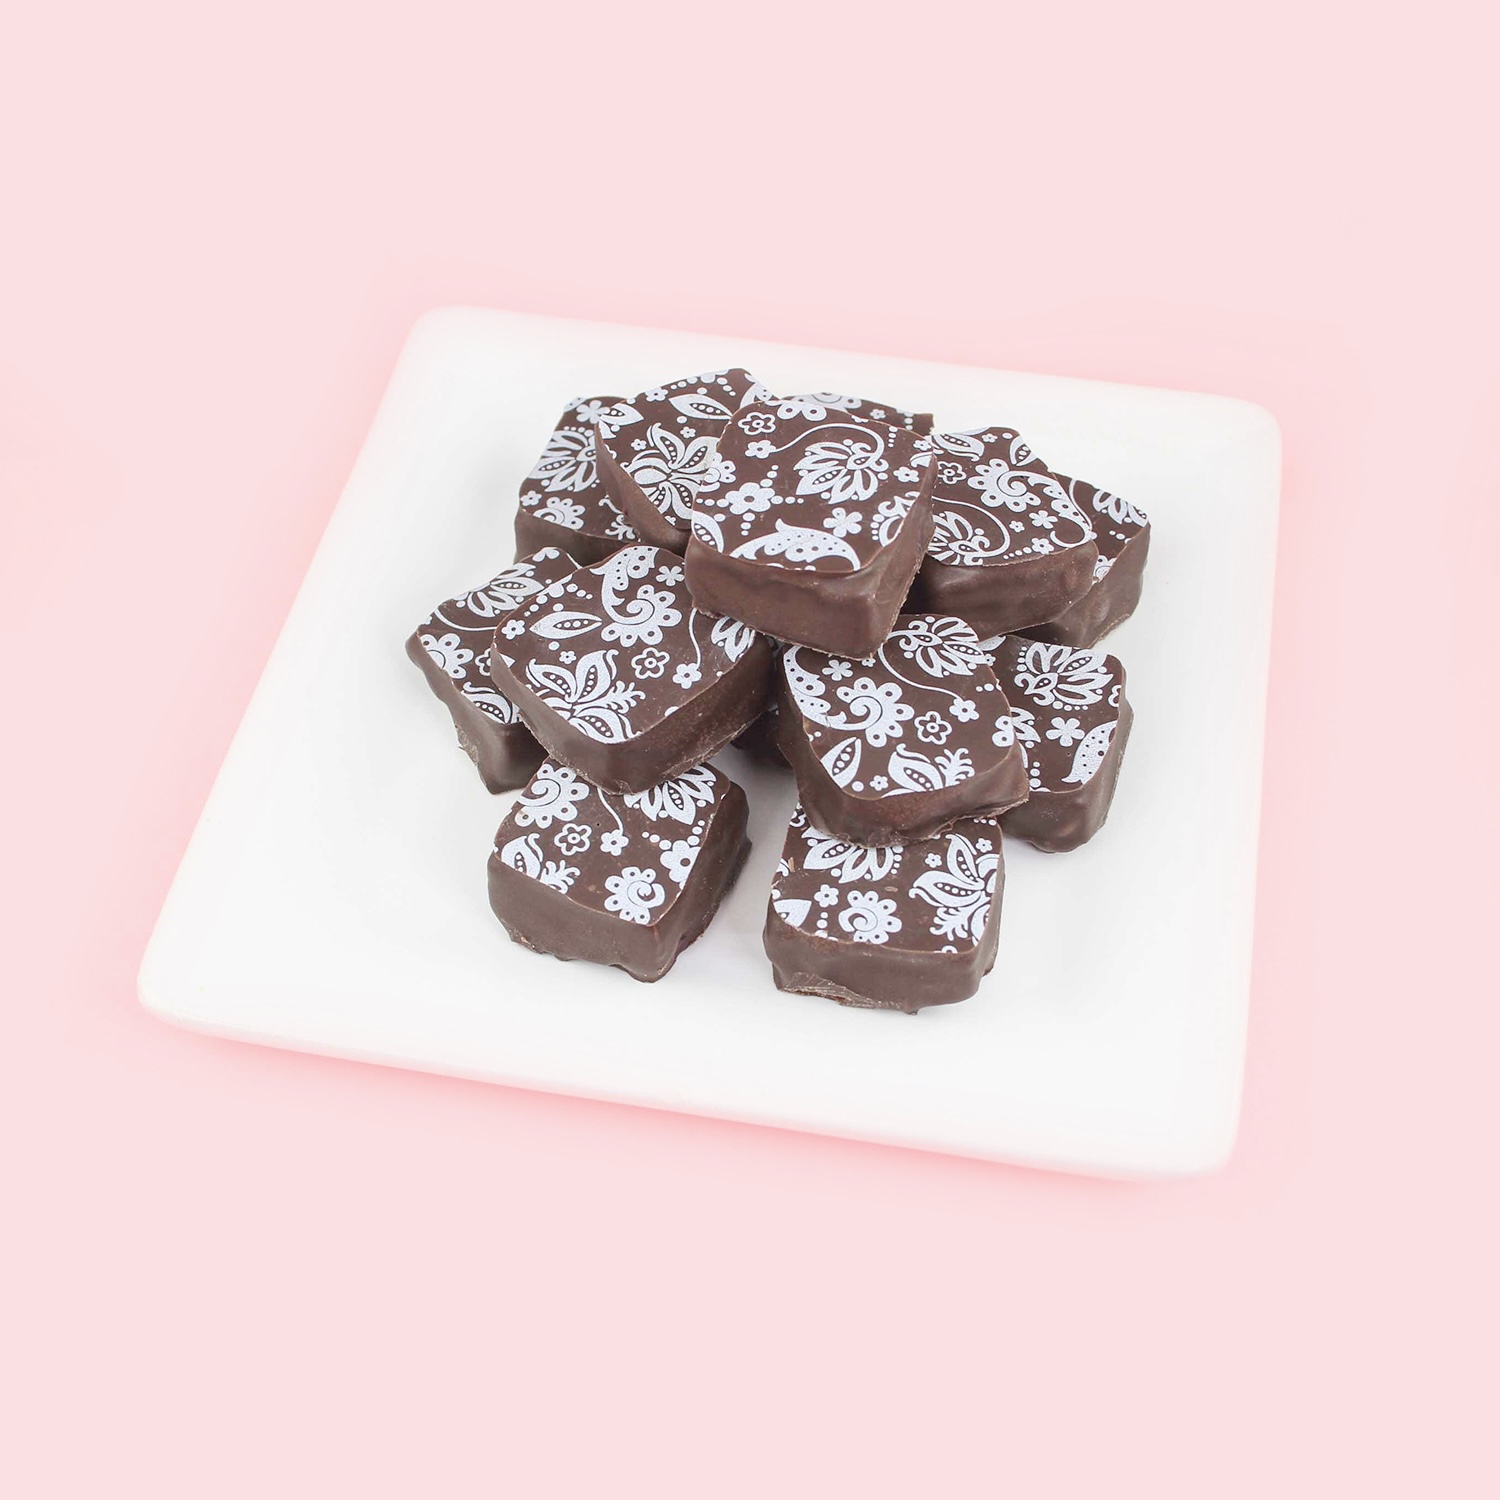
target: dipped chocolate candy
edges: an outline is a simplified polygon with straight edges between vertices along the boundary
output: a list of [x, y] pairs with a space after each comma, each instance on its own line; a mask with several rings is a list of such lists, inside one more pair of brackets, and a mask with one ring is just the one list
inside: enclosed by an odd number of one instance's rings
[[702, 762], [744, 730], [761, 713], [767, 694], [772, 653], [767, 640], [734, 618], [716, 618], [696, 609], [685, 587], [683, 561], [673, 553], [638, 544], [551, 583], [500, 625], [489, 660], [490, 676], [550, 754], [609, 791], [638, 792]]
[[619, 405], [619, 397], [601, 396], [570, 401], [521, 488], [515, 528], [518, 555], [546, 546], [560, 547], [582, 564], [597, 562], [638, 538], [607, 494], [598, 470], [595, 429], [605, 411]]
[[828, 392], [817, 392], [784, 397], [771, 396], [758, 389], [747, 400], [757, 400], [775, 410], [779, 418], [788, 419], [799, 414], [820, 422], [831, 414], [839, 414], [910, 429], [919, 434], [929, 434], [933, 425], [933, 414], [908, 411], [883, 401]]
[[746, 370], [736, 368], [680, 379], [608, 406], [597, 416], [595, 430], [599, 469], [606, 493], [644, 542], [681, 552], [687, 544], [693, 501], [702, 484], [719, 474], [715, 442], [731, 415], [760, 388]]
[[686, 559], [690, 586], [700, 607], [738, 618], [784, 641], [852, 657], [870, 656], [890, 632], [923, 556], [930, 531], [931, 441], [913, 431], [830, 412], [818, 419], [799, 409], [786, 418], [770, 403], [756, 403], [735, 415], [720, 437], [718, 470], [699, 487]]
[[1096, 648], [1074, 648], [1012, 636], [984, 644], [993, 655], [994, 671], [1010, 700], [1012, 725], [1027, 758], [1029, 795], [1025, 803], [1002, 815], [1004, 831], [1050, 853], [1072, 850], [1093, 837], [1108, 815], [1133, 717], [1125, 692], [1125, 672], [1118, 659]]
[[1090, 589], [1098, 553], [1093, 526], [1057, 476], [1045, 467], [1013, 429], [997, 427], [966, 433], [933, 433], [937, 451], [932, 501], [933, 531], [911, 606], [955, 614], [969, 621], [982, 637], [1001, 635], [1057, 618]]
[[1004, 879], [1001, 831], [993, 818], [966, 818], [935, 838], [873, 849], [819, 832], [800, 807], [792, 818], [771, 894], [763, 942], [779, 989], [828, 997], [846, 1005], [914, 1012], [926, 1006], [958, 1002], [974, 994], [996, 957]]
[[506, 568], [480, 588], [442, 603], [405, 643], [408, 657], [420, 668], [436, 696], [448, 708], [460, 745], [474, 762], [485, 786], [494, 793], [524, 785], [544, 755], [513, 703], [496, 689], [487, 671], [495, 624], [547, 585], [572, 573], [576, 562], [557, 548], [544, 548]]
[[795, 774], [802, 806], [814, 825], [830, 834], [868, 845], [887, 845], [931, 837], [963, 815], [996, 814], [1025, 800], [1028, 790], [1025, 756], [1016, 743], [1008, 703], [975, 632], [966, 622], [947, 615], [903, 615], [873, 658], [860, 661], [789, 646], [783, 654], [779, 690], [779, 744]]
[[1099, 556], [1094, 566], [1092, 584], [1084, 596], [1047, 623], [1026, 628], [1023, 633], [1034, 639], [1078, 647], [1090, 647], [1130, 616], [1139, 603], [1150, 540], [1150, 523], [1145, 513], [1126, 500], [1083, 481], [1059, 477], [1069, 497], [1090, 520], [1094, 528]]
[[637, 794], [618, 796], [593, 787], [570, 768], [549, 760], [541, 765], [498, 830], [488, 869], [491, 907], [514, 941], [541, 953], [620, 967], [637, 979], [651, 983], [669, 970], [680, 952], [704, 932], [749, 853], [746, 798], [738, 786], [716, 769], [703, 765]]

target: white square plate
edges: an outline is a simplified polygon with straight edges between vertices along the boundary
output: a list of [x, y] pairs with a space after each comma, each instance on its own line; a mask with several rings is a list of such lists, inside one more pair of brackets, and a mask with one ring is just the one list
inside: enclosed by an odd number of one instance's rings
[[[142, 965], [140, 995], [154, 1013], [186, 1026], [247, 1040], [560, 1092], [1109, 1176], [1208, 1172], [1225, 1159], [1235, 1135], [1243, 1063], [1279, 469], [1279, 431], [1263, 409], [1225, 398], [469, 309], [441, 309], [419, 321], [201, 818]], [[751, 795], [754, 851], [737, 889], [702, 940], [654, 987], [581, 963], [564, 965], [511, 944], [487, 907], [485, 862], [508, 801], [487, 795], [455, 743], [446, 714], [402, 652], [405, 637], [438, 601], [486, 579], [511, 559], [514, 497], [565, 399], [739, 363], [779, 390], [841, 389], [936, 413], [941, 426], [1017, 425], [1052, 466], [1120, 493], [1147, 508], [1155, 528], [1142, 608], [1107, 644], [1125, 662], [1136, 720], [1110, 822], [1090, 846], [1048, 857], [1010, 840], [998, 965], [973, 1000], [908, 1017], [777, 992], [759, 942], [768, 888], [792, 801], [790, 778], [753, 768], [735, 751], [721, 760]]]

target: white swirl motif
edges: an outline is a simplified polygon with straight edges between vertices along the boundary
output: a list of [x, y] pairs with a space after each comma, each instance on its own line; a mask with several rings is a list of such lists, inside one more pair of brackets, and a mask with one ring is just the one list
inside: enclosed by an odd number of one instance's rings
[[1049, 474], [1015, 468], [997, 457], [977, 466], [967, 481], [969, 487], [979, 491], [982, 503], [990, 508], [1001, 507], [1020, 513], [1044, 502], [1066, 501], [1066, 496], [1057, 480]]
[[756, 633], [752, 628], [729, 616], [722, 616], [715, 620], [710, 632], [710, 641], [721, 649], [731, 663], [739, 661], [754, 642]]
[[977, 634], [967, 622], [954, 616], [930, 615], [918, 618], [893, 632], [881, 654], [894, 647], [907, 659], [915, 661], [921, 670], [933, 677], [970, 676], [988, 663], [988, 658], [981, 646]]
[[[622, 550], [606, 561], [598, 571], [601, 581], [601, 598], [610, 622], [602, 630], [603, 637], [630, 649], [639, 643], [654, 646], [661, 644], [663, 631], [680, 623], [683, 617], [677, 593], [669, 588], [657, 589], [642, 581], [659, 562], [660, 550], [653, 547], [639, 546]], [[632, 582], [636, 583], [634, 596], [628, 599], [623, 596]]]
[[457, 680], [465, 677], [467, 664], [473, 660], [474, 652], [463, 646], [461, 635], [451, 632], [440, 636], [425, 633], [419, 636], [419, 642], [433, 662], [449, 677]]
[[554, 821], [571, 822], [577, 815], [577, 804], [589, 798], [590, 786], [571, 768], [548, 760], [542, 764], [520, 796], [513, 817], [520, 827], [549, 828]]
[[967, 938], [975, 944], [982, 938], [992, 903], [1000, 859], [999, 852], [992, 847], [982, 851], [964, 834], [950, 832], [947, 836], [946, 865], [924, 871], [914, 882], [908, 894], [926, 901], [937, 910], [931, 930], [934, 935], [955, 939]]
[[902, 924], [900, 918], [895, 915], [896, 905], [894, 899], [881, 897], [878, 891], [853, 889], [848, 892], [846, 908], [839, 913], [839, 926], [858, 943], [884, 944], [892, 934], [900, 931]]
[[1095, 493], [1092, 503], [1095, 512], [1123, 524], [1130, 524], [1140, 527], [1147, 526], [1148, 520], [1146, 514], [1130, 502], [1114, 494], [1100, 490]]
[[831, 871], [842, 885], [859, 880], [878, 882], [885, 880], [899, 867], [902, 846], [871, 847], [823, 835], [806, 823], [802, 835], [806, 851], [803, 863], [806, 869]]
[[974, 777], [975, 771], [967, 749], [943, 750], [931, 758], [904, 745], [898, 745], [891, 755], [888, 767], [891, 779], [905, 792], [931, 792], [957, 785]]
[[977, 526], [960, 512], [951, 510], [935, 513], [933, 534], [929, 549], [930, 555], [939, 562], [954, 566], [970, 566], [981, 565], [992, 558], [1003, 556], [1010, 548], [1010, 531], [1004, 526], [997, 527], [993, 538], [987, 529]]
[[665, 893], [654, 868], [630, 866], [622, 869], [619, 875], [606, 877], [605, 885], [608, 894], [604, 902], [605, 909], [616, 914], [624, 921], [645, 925], [650, 924], [652, 911], [665, 903]]
[[460, 597], [456, 602], [459, 608], [480, 619], [490, 619], [513, 611], [525, 601], [541, 591], [544, 586], [536, 575], [536, 562], [555, 562], [561, 555], [556, 548], [544, 548], [532, 558], [505, 569], [480, 588]]
[[543, 703], [593, 740], [604, 742], [621, 742], [634, 737], [628, 715], [645, 697], [639, 688], [617, 680], [615, 662], [617, 652], [601, 650], [584, 655], [574, 669], [548, 662], [528, 662], [525, 674]]

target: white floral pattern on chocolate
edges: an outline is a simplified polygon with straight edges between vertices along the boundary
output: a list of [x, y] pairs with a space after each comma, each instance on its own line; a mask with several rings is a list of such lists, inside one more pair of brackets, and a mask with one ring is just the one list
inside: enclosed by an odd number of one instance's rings
[[1058, 477], [1041, 464], [1017, 432], [1002, 427], [961, 433], [934, 433], [932, 439], [937, 449], [937, 472], [933, 493], [934, 531], [928, 554], [938, 562], [954, 566], [992, 565], [1064, 551], [1095, 541], [1095, 527]]
[[726, 478], [717, 461], [716, 438], [757, 385], [745, 370], [734, 368], [680, 379], [607, 406], [596, 417], [599, 434], [618, 462], [662, 515], [674, 524], [686, 528], [698, 489], [706, 481]]
[[638, 544], [550, 584], [507, 620], [497, 639], [501, 660], [548, 708], [595, 741], [620, 743], [646, 732], [716, 682], [740, 660], [755, 640], [755, 633], [737, 621], [696, 611], [686, 590], [680, 561], [671, 553]]
[[712, 823], [733, 783], [711, 766], [699, 766], [644, 793], [621, 796], [592, 787], [569, 768], [549, 759], [539, 768], [496, 835], [495, 848], [503, 864], [562, 893], [580, 905], [631, 923], [650, 924], [672, 905], [692, 874]]
[[807, 933], [834, 941], [885, 945], [911, 952], [951, 953], [979, 945], [990, 919], [1002, 861], [999, 825], [993, 817], [966, 818], [934, 838], [872, 850], [827, 836], [813, 826], [800, 806], [792, 818], [771, 891], [771, 907], [784, 922]]
[[730, 556], [783, 568], [840, 573], [862, 569], [895, 540], [917, 499], [932, 455], [932, 441], [909, 430], [828, 410], [820, 418], [808, 414], [819, 404], [791, 399], [777, 406], [773, 399], [743, 408], [729, 423], [719, 441], [719, 456], [732, 471], [732, 479], [710, 478], [700, 486], [692, 515], [693, 536], [702, 544]]
[[930, 414], [908, 411], [882, 401], [828, 392], [816, 392], [787, 396], [773, 396], [760, 387], [748, 399], [762, 402], [774, 408], [777, 416], [785, 421], [801, 415], [812, 421], [824, 421], [830, 413], [856, 417], [864, 420], [906, 428], [919, 433], [930, 431], [932, 419]]
[[615, 413], [616, 428], [633, 419], [620, 414], [629, 407], [613, 395], [571, 400], [521, 488], [520, 507], [534, 518], [573, 531], [617, 540], [623, 545], [637, 538], [626, 520], [606, 495], [598, 472], [594, 426], [608, 412]]
[[1096, 543], [1100, 554], [1092, 576], [1096, 582], [1107, 574], [1127, 544], [1138, 537], [1149, 528], [1149, 520], [1144, 512], [1126, 499], [1099, 489], [1085, 481], [1059, 476], [1069, 498], [1089, 518], [1096, 532]]
[[519, 715], [513, 704], [493, 687], [487, 672], [490, 643], [497, 620], [512, 612], [551, 583], [572, 573], [576, 564], [557, 548], [545, 548], [506, 568], [482, 587], [442, 603], [418, 630], [418, 642], [441, 671], [447, 675], [467, 700], [502, 726], [519, 723]]
[[1097, 648], [1077, 648], [1036, 642], [1016, 635], [982, 643], [993, 659], [995, 674], [1012, 701], [1011, 725], [1027, 756], [1031, 792], [1061, 792], [1087, 784], [1098, 773], [1118, 729], [1126, 675], [1118, 659]]
[[834, 783], [849, 794], [872, 799], [936, 791], [957, 785], [1003, 760], [1012, 742], [996, 734], [996, 723], [1009, 724], [1009, 705], [990, 667], [990, 658], [968, 623], [949, 615], [903, 615], [874, 658], [860, 662], [789, 645], [782, 655], [782, 669], [808, 745]]

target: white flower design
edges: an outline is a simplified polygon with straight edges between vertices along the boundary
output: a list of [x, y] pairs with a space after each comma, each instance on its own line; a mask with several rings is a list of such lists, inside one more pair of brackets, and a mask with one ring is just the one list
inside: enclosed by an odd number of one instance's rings
[[848, 884], [856, 880], [883, 881], [895, 871], [900, 861], [900, 846], [871, 847], [819, 834], [805, 822], [805, 814], [799, 814], [804, 820], [802, 837], [806, 848], [805, 867], [810, 870], [826, 870], [832, 872], [840, 884]]
[[1009, 533], [1003, 528], [998, 529], [998, 545], [988, 531], [973, 524], [971, 520], [958, 511], [944, 511], [935, 514], [933, 536], [929, 548], [930, 555], [939, 562], [954, 566], [969, 566], [980, 565], [990, 558], [1002, 555], [1010, 545]]
[[963, 834], [947, 834], [946, 866], [924, 871], [913, 883], [908, 895], [925, 900], [937, 910], [931, 930], [934, 935], [978, 943], [982, 937], [991, 907], [1000, 860], [998, 851], [980, 852]]
[[761, 408], [749, 411], [741, 415], [736, 421], [736, 426], [747, 435], [755, 435], [773, 433], [776, 427], [776, 419], [770, 411]]
[[618, 856], [628, 845], [630, 841], [628, 836], [620, 829], [616, 829], [607, 832], [601, 836], [599, 846], [602, 852], [610, 856]]
[[614, 651], [602, 650], [586, 654], [574, 669], [545, 662], [529, 662], [525, 673], [543, 703], [591, 738], [601, 742], [620, 742], [634, 735], [628, 714], [645, 697], [639, 688], [617, 680]]
[[454, 679], [462, 679], [465, 675], [466, 665], [473, 660], [474, 652], [463, 646], [461, 637], [455, 633], [447, 633], [439, 637], [424, 633], [419, 637], [420, 643], [428, 655], [445, 674]]
[[555, 847], [565, 855], [580, 855], [591, 847], [593, 829], [587, 822], [573, 822], [565, 825], [554, 838]]
[[864, 676], [836, 689], [836, 694], [849, 708], [849, 714], [838, 716], [843, 721], [832, 726], [859, 730], [872, 747], [882, 748], [890, 738], [899, 738], [903, 732], [902, 725], [913, 718], [915, 710], [902, 701], [902, 687], [894, 682], [877, 683], [870, 677]]
[[623, 920], [643, 925], [650, 924], [652, 911], [665, 903], [665, 891], [659, 882], [656, 869], [631, 866], [623, 869], [619, 875], [606, 877], [605, 884], [607, 894], [604, 904], [606, 910], [615, 913]]
[[819, 495], [830, 503], [863, 502], [873, 496], [889, 466], [883, 455], [885, 443], [873, 433], [869, 438], [862, 436], [811, 443], [793, 467], [800, 476], [797, 495]]
[[813, 899], [821, 906], [826, 908], [837, 904], [839, 900], [839, 893], [837, 887], [824, 883], [814, 894]]
[[748, 481], [743, 485], [724, 494], [723, 502], [733, 515], [740, 516], [767, 511], [775, 500], [774, 488], [763, 481]]
[[748, 457], [755, 459], [767, 458], [775, 451], [772, 443], [762, 438], [746, 445], [746, 453]]
[[1018, 687], [1034, 702], [1043, 708], [1080, 709], [1098, 702], [1110, 682], [1105, 653], [1095, 649], [1078, 649], [1032, 642], [1021, 653], [1014, 676]]
[[608, 408], [605, 402], [595, 399], [579, 400], [574, 409], [576, 420], [590, 427], [599, 422], [606, 412]]
[[895, 916], [896, 902], [890, 898], [881, 898], [877, 890], [854, 890], [848, 892], [846, 909], [839, 914], [839, 926], [858, 943], [884, 944], [891, 935], [901, 929], [901, 920]]
[[921, 670], [931, 676], [971, 676], [988, 661], [974, 630], [967, 622], [952, 616], [932, 615], [917, 619], [892, 633], [890, 641], [907, 659], [915, 661]]
[[595, 482], [596, 475], [596, 458], [593, 434], [586, 428], [563, 427], [553, 432], [528, 478], [540, 482], [548, 493], [583, 490]]
[[823, 524], [825, 528], [842, 538], [857, 534], [861, 529], [864, 520], [860, 514], [839, 506], [823, 519]]
[[678, 595], [670, 589], [657, 589], [643, 583], [636, 590], [632, 599], [623, 601], [606, 586], [603, 597], [610, 621], [601, 632], [604, 639], [615, 641], [627, 648], [643, 643], [652, 646], [660, 645], [664, 630], [680, 623], [683, 617], [678, 605]]
[[978, 709], [976, 704], [971, 700], [959, 697], [955, 697], [950, 705], [950, 712], [954, 720], [958, 722], [970, 722], [976, 720], [978, 716]]
[[[539, 592], [543, 586], [536, 576], [534, 562], [528, 561], [507, 568], [483, 586], [461, 597], [456, 601], [459, 607], [476, 618], [489, 619], [514, 611], [526, 600]], [[536, 561], [555, 561], [560, 555], [555, 548], [547, 548], [536, 554]]]
[[695, 685], [700, 679], [702, 675], [701, 669], [698, 665], [691, 663], [679, 664], [673, 674], [673, 681], [679, 688], [686, 690]]
[[694, 839], [680, 839], [661, 846], [661, 859], [667, 875], [678, 887], [686, 884], [700, 852], [700, 844]]
[[716, 773], [708, 765], [700, 765], [683, 774], [640, 792], [624, 795], [624, 803], [654, 822], [663, 818], [670, 818], [687, 825], [693, 825], [700, 808], [710, 806], [715, 799]]
[[571, 768], [551, 761], [543, 763], [521, 794], [513, 815], [516, 823], [522, 827], [550, 828], [554, 820], [565, 823], [570, 822], [577, 816], [577, 804], [587, 799], [591, 788]]
[[654, 679], [662, 676], [666, 667], [670, 660], [668, 653], [656, 648], [646, 648], [634, 656], [631, 662], [632, 670], [637, 679]]
[[916, 719], [913, 724], [919, 738], [925, 742], [938, 745], [944, 745], [953, 733], [953, 726], [935, 711], [929, 711]]
[[700, 486], [707, 476], [715, 456], [715, 444], [711, 437], [701, 436], [685, 440], [659, 423], [651, 426], [643, 447], [625, 466], [626, 470], [662, 514], [686, 522], [690, 520], [693, 501]]
[[1085, 735], [1080, 721], [1076, 718], [1053, 717], [1051, 721], [1051, 726], [1046, 732], [1046, 738], [1056, 741], [1063, 748], [1069, 748]]
[[1048, 474], [1014, 468], [1001, 458], [993, 458], [977, 466], [966, 484], [979, 492], [982, 503], [990, 507], [1004, 507], [1014, 512], [1023, 512], [1048, 500], [1065, 498], [1060, 484]]

